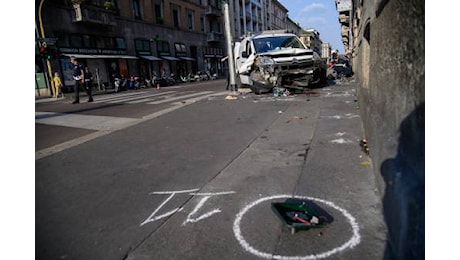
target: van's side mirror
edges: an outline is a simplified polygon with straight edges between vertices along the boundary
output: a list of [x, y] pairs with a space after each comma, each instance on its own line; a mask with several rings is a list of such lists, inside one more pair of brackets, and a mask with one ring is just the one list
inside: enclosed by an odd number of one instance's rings
[[243, 51], [241, 56], [244, 58], [248, 58], [249, 56], [249, 54], [245, 51]]

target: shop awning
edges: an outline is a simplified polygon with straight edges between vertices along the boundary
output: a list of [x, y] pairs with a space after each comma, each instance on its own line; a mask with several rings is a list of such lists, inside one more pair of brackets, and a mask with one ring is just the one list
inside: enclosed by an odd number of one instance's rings
[[159, 58], [154, 56], [140, 56], [140, 58], [146, 59], [152, 61], [158, 61], [163, 60]]
[[187, 57], [178, 57], [183, 60], [193, 61], [197, 60], [195, 58]]
[[170, 56], [161, 56], [161, 58], [172, 61], [179, 61], [180, 59]]

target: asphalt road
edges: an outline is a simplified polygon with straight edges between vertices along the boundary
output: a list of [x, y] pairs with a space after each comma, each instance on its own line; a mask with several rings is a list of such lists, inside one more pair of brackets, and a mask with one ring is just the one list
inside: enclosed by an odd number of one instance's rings
[[[48, 102], [36, 102], [36, 259], [323, 259], [383, 259], [386, 239], [386, 232], [369, 158], [361, 151], [358, 142], [364, 135], [352, 84], [340, 84], [325, 86], [306, 93], [282, 97], [249, 94], [241, 95], [235, 100], [226, 100], [225, 81], [210, 81], [192, 85], [97, 95], [93, 103], [71, 104], [71, 98]], [[329, 223], [322, 227], [292, 233], [273, 211], [270, 203], [284, 201], [289, 198], [321, 208]]]

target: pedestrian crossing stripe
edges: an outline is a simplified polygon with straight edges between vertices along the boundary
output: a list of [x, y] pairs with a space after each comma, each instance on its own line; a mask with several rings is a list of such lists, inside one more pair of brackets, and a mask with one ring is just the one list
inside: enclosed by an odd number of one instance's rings
[[111, 95], [113, 94], [105, 95], [104, 97], [96, 96], [98, 97], [97, 100], [93, 101], [96, 103], [100, 103], [104, 102], [108, 100], [113, 100], [125, 98], [129, 96], [138, 96], [149, 92], [145, 92], [127, 93], [123, 94], [119, 94], [115, 96]]
[[203, 95], [209, 94], [214, 92], [212, 91], [203, 91], [203, 92], [188, 94], [189, 95], [184, 95], [171, 98], [169, 98], [162, 100], [146, 103], [149, 104], [160, 104], [169, 102], [174, 101], [191, 97]]
[[167, 92], [158, 93], [147, 95], [138, 96], [132, 97], [128, 97], [121, 99], [113, 100], [106, 102], [109, 103], [129, 103], [133, 104], [136, 103], [140, 103], [152, 100], [153, 99], [150, 97], [155, 97], [170, 94], [177, 92], [175, 91], [165, 91]]

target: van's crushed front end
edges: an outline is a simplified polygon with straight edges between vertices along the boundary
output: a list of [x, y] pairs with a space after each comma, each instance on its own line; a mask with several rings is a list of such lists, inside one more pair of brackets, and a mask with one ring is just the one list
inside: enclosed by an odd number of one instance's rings
[[314, 59], [313, 51], [306, 49], [287, 49], [285, 50], [273, 51], [257, 54], [254, 61], [253, 69], [250, 75], [253, 82], [257, 87], [262, 89], [258, 92], [270, 91], [275, 87], [305, 88], [314, 82], [315, 71], [319, 69]]

